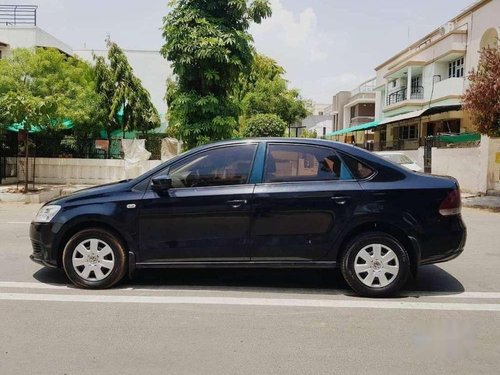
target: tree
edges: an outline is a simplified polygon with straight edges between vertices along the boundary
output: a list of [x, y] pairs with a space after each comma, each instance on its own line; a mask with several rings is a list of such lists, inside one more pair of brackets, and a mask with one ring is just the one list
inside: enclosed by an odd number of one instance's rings
[[241, 74], [239, 84], [235, 91], [235, 99], [240, 102], [243, 119], [248, 118], [256, 114], [263, 113], [269, 113], [276, 114], [289, 126], [304, 118], [308, 115], [308, 111], [306, 107], [306, 103], [300, 96], [298, 90], [294, 89], [288, 89], [288, 83], [284, 76], [285, 70], [272, 59], [264, 55], [256, 54], [252, 66], [251, 73], [247, 75]]
[[236, 129], [239, 109], [231, 96], [242, 72], [248, 73], [253, 60], [252, 39], [248, 31], [251, 22], [261, 23], [262, 19], [271, 16], [271, 10], [268, 0], [254, 0], [250, 3], [246, 0], [171, 0], [171, 12], [164, 18], [163, 35], [166, 41], [160, 53], [172, 63], [175, 79], [169, 81], [166, 94], [170, 132], [185, 142], [188, 148], [214, 140], [230, 138]]
[[17, 94], [10, 98], [20, 95], [55, 102], [51, 116], [52, 121], [43, 126], [47, 129], [57, 129], [63, 120], [71, 119], [76, 127], [89, 126], [93, 123], [97, 102], [94, 86], [93, 68], [89, 64], [75, 57], [68, 57], [55, 49], [47, 48], [30, 50], [26, 49], [14, 49], [10, 58], [0, 60], [0, 97], [9, 93]]
[[304, 129], [300, 134], [300, 137], [303, 138], [317, 138], [317, 134], [316, 130], [308, 130]]
[[144, 133], [160, 126], [160, 121], [158, 113], [151, 100], [150, 94], [143, 86], [139, 78], [135, 76], [126, 56], [117, 44], [107, 40], [109, 65], [103, 56], [94, 56], [95, 62], [96, 90], [99, 95], [101, 106], [105, 120], [104, 127], [109, 140], [113, 131], [120, 129], [124, 131], [140, 131]]
[[24, 128], [22, 132], [23, 136], [23, 143], [22, 148], [24, 152], [24, 177], [25, 181], [24, 193], [28, 192], [28, 187], [29, 173], [28, 169], [29, 149], [30, 142], [29, 139], [29, 133], [35, 125], [50, 127], [53, 121], [52, 117], [57, 111], [57, 102], [50, 96], [45, 99], [34, 96], [28, 93], [20, 93], [10, 92], [0, 97], [0, 108], [2, 108], [2, 121], [9, 123], [19, 123], [23, 124]]
[[477, 70], [470, 73], [468, 77], [470, 82], [470, 86], [463, 97], [463, 107], [471, 116], [479, 132], [492, 137], [500, 137], [500, 48], [486, 48], [481, 51], [479, 64]]
[[286, 129], [287, 125], [281, 118], [274, 114], [258, 114], [251, 117], [247, 120], [243, 129], [242, 133], [244, 137], [282, 137]]
[[42, 49], [14, 49], [10, 58], [0, 60], [0, 120], [5, 125], [16, 123], [23, 124], [24, 134], [22, 147], [25, 158], [25, 191], [27, 191], [27, 171], [29, 151], [29, 133], [36, 125], [38, 130], [49, 132], [59, 130], [64, 120], [71, 119], [76, 129], [88, 129], [93, 122], [94, 111], [97, 103], [91, 66], [79, 59], [67, 56], [55, 49], [44, 48]]

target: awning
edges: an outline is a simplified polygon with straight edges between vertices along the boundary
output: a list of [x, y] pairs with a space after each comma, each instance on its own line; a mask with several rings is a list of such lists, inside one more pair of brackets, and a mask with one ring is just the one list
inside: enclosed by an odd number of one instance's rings
[[478, 133], [463, 133], [459, 134], [441, 134], [437, 136], [437, 137], [440, 142], [447, 143], [458, 143], [473, 142], [478, 141], [481, 139], [481, 135]]
[[381, 125], [406, 120], [419, 117], [423, 115], [423, 113], [427, 110], [417, 110], [419, 111], [414, 111], [391, 117], [386, 118], [381, 121], [380, 123]]
[[[24, 129], [24, 124], [23, 122], [21, 123], [15, 123], [11, 125], [7, 126], [7, 130], [15, 132], [23, 131]], [[72, 128], [74, 124], [71, 120], [67, 119], [68, 120], [65, 120], [61, 123], [63, 130], [70, 129]], [[29, 133], [37, 133], [42, 131], [42, 127], [39, 125], [33, 125], [30, 130]]]
[[446, 106], [437, 106], [421, 110], [414, 111], [405, 113], [391, 117], [386, 118], [381, 121], [380, 124], [381, 125], [387, 124], [400, 121], [416, 118], [424, 116], [436, 114], [451, 111], [460, 110], [462, 105], [448, 105]]
[[358, 125], [347, 128], [346, 128], [332, 132], [327, 133], [326, 136], [333, 136], [338, 135], [365, 130], [377, 127], [380, 123], [381, 122], [377, 120], [375, 121]]

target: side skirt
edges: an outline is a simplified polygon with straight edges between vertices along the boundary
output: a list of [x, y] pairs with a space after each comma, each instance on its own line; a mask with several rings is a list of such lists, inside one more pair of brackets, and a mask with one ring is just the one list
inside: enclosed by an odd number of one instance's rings
[[335, 261], [308, 261], [304, 262], [290, 261], [281, 261], [277, 262], [263, 261], [228, 262], [195, 262], [188, 261], [184, 262], [150, 262], [136, 263], [136, 269], [151, 268], [335, 268], [337, 265]]

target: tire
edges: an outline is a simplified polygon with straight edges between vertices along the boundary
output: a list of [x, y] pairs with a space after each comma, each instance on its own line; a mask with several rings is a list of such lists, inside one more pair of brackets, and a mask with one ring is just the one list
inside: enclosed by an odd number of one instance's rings
[[66, 275], [74, 285], [81, 288], [92, 289], [103, 289], [111, 287], [124, 278], [127, 268], [126, 253], [122, 244], [114, 235], [107, 231], [102, 229], [95, 228], [83, 230], [73, 235], [66, 245], [63, 252], [63, 265]]
[[344, 279], [357, 294], [368, 297], [388, 297], [397, 293], [405, 284], [410, 273], [410, 260], [407, 251], [397, 239], [383, 232], [369, 232], [358, 236], [351, 241], [347, 246], [341, 261], [341, 269]]

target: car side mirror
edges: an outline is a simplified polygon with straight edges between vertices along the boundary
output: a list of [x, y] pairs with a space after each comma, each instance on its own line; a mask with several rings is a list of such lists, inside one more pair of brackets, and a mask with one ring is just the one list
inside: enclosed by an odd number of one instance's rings
[[162, 175], [164, 176], [157, 176], [152, 178], [152, 182], [151, 186], [152, 190], [158, 193], [164, 193], [168, 191], [168, 190], [172, 188], [172, 181], [171, 177], [167, 175]]

